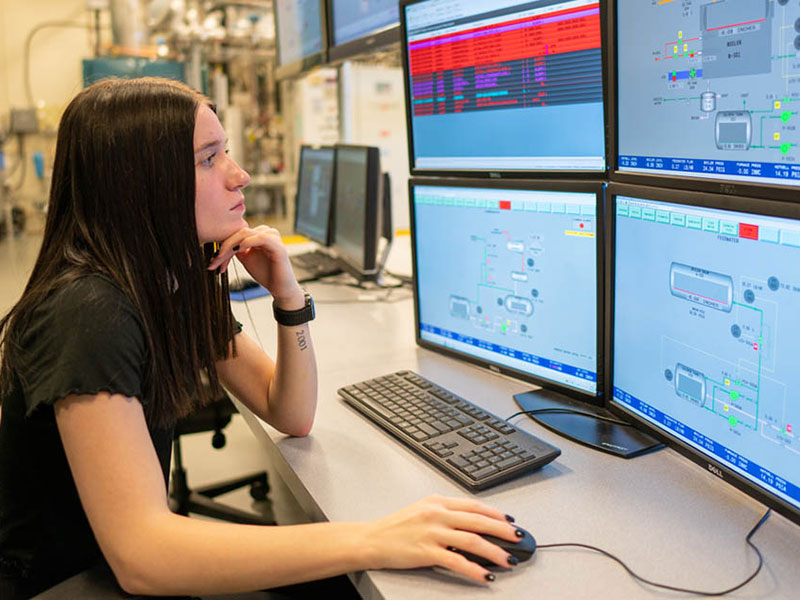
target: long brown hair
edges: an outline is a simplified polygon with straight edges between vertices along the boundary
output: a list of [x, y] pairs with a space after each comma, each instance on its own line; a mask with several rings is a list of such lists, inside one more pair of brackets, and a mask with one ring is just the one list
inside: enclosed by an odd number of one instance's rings
[[211, 249], [199, 243], [195, 218], [195, 175], [193, 141], [195, 118], [199, 105], [212, 105], [204, 96], [182, 84], [154, 77], [129, 80], [107, 79], [82, 90], [68, 106], [60, 121], [44, 238], [34, 269], [20, 300], [0, 322], [0, 398], [10, 393], [23, 350], [18, 343], [34, 308], [55, 289], [89, 273], [101, 273], [115, 282], [139, 311], [150, 356], [144, 390], [149, 397], [148, 422], [156, 426], [167, 426], [206, 400], [203, 373], [207, 375], [212, 395], [220, 391], [214, 361], [228, 356], [232, 334], [227, 278], [206, 271]]

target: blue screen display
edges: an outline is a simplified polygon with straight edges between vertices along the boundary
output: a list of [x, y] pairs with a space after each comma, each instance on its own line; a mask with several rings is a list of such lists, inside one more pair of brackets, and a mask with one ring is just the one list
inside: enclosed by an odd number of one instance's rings
[[421, 340], [588, 393], [597, 392], [597, 281], [596, 272], [597, 201], [595, 193], [559, 192], [418, 185], [413, 187], [416, 266]]
[[278, 65], [287, 65], [319, 53], [323, 51], [323, 41], [321, 5], [319, 0], [276, 0], [275, 8], [277, 16]]
[[800, 380], [797, 358], [800, 354], [800, 221], [782, 218], [620, 196], [617, 196], [614, 301], [613, 402], [630, 411], [699, 452], [723, 464], [752, 483], [797, 508], [800, 504], [800, 405], [796, 396]]
[[333, 15], [333, 45], [340, 45], [366, 36], [399, 23], [399, 9], [397, 0], [332, 0], [331, 4]]
[[332, 202], [335, 150], [331, 148], [318, 148], [302, 147], [300, 159], [296, 207], [296, 230], [302, 234], [321, 244], [327, 244], [327, 240]]

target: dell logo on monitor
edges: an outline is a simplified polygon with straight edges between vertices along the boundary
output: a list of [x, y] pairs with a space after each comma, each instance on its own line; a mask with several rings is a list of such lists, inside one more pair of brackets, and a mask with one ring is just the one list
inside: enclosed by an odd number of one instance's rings
[[709, 463], [708, 466], [708, 470], [717, 476], [722, 479], [724, 479], [724, 475], [721, 469]]

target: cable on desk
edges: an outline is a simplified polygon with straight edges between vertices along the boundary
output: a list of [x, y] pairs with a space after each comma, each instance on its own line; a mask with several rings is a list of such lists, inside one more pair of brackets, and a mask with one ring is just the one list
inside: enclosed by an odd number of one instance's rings
[[687, 589], [654, 582], [638, 575], [620, 559], [611, 553], [597, 547], [581, 543], [559, 543], [538, 545], [536, 550], [541, 549], [565, 547], [577, 547], [591, 550], [599, 553], [613, 560], [619, 564], [636, 580], [650, 586], [677, 592], [692, 594], [709, 597], [715, 597], [727, 595], [745, 586], [757, 576], [763, 565], [763, 557], [757, 546], [751, 541], [752, 537], [772, 513], [769, 508], [747, 535], [745, 540], [747, 544], [751, 546], [758, 556], [759, 562], [754, 572], [742, 582], [725, 590], [715, 592]]
[[[246, 297], [242, 297], [244, 303], [250, 324], [254, 333], [259, 346], [263, 352], [264, 351], [264, 347], [261, 341], [251, 313], [249, 307], [249, 305]], [[233, 264], [234, 271], [237, 279], [241, 279], [238, 270], [235, 260], [231, 260], [231, 264]]]
[[620, 420], [574, 409], [564, 408], [557, 408], [545, 408], [526, 411], [520, 411], [513, 414], [504, 420], [508, 422], [513, 418], [520, 415], [549, 414], [573, 414], [581, 416], [585, 416], [596, 420], [624, 426], [631, 426], [630, 423]]

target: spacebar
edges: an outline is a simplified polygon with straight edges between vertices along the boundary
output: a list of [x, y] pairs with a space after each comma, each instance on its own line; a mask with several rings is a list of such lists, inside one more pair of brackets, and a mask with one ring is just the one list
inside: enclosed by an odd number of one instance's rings
[[358, 401], [373, 411], [381, 415], [384, 419], [389, 420], [395, 417], [395, 414], [390, 410], [379, 403], [368, 397], [362, 396], [358, 399]]

